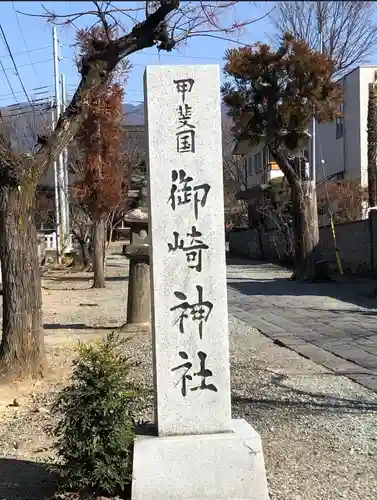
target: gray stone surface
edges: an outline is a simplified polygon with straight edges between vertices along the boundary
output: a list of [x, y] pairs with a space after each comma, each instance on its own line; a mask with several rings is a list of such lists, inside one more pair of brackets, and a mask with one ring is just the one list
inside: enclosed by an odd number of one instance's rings
[[244, 420], [232, 420], [231, 427], [233, 432], [190, 436], [148, 437], [138, 437], [135, 442], [133, 467], [132, 500], [269, 500], [260, 435]]
[[[223, 432], [229, 430], [231, 417], [227, 307], [224, 236], [222, 158], [220, 92], [220, 71], [218, 65], [194, 66], [148, 66], [145, 76], [146, 115], [147, 119], [149, 159], [148, 163], [152, 280], [152, 322], [154, 330], [155, 376], [157, 391], [157, 412], [158, 432], [161, 436]], [[194, 143], [191, 134], [195, 134], [195, 148], [182, 152], [183, 146]], [[181, 131], [186, 131], [186, 142], [178, 135]]]
[[363, 280], [323, 283], [298, 283], [290, 281], [291, 271], [276, 265], [262, 262], [229, 259], [228, 272], [228, 302], [229, 312], [256, 328], [279, 344], [286, 346], [304, 356], [377, 392], [377, 300], [367, 297], [377, 284], [373, 281]]
[[127, 324], [132, 325], [148, 325], [150, 322], [151, 313], [150, 296], [150, 268], [149, 263], [141, 260], [138, 261], [134, 256], [130, 260], [129, 283], [128, 288], [127, 311]]

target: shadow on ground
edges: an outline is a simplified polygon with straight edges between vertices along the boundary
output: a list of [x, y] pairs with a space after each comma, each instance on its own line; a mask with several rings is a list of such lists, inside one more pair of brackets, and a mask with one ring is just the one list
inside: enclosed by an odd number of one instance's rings
[[226, 264], [229, 265], [233, 265], [249, 267], [254, 267], [259, 265], [268, 263], [268, 261], [267, 260], [263, 261], [258, 261], [250, 260], [246, 258], [234, 256], [230, 256], [228, 252], [226, 252]]
[[[350, 303], [369, 309], [376, 309], [377, 315], [377, 300], [369, 297], [370, 293], [377, 287], [377, 281], [373, 280], [359, 280], [355, 277], [351, 282], [334, 280], [327, 282], [316, 283], [292, 281], [289, 277], [284, 277], [272, 279], [266, 279], [267, 270], [264, 266], [269, 264], [264, 261], [254, 261], [227, 257], [227, 264], [229, 265], [252, 268], [255, 272], [255, 279], [243, 277], [241, 272], [238, 276], [228, 277], [228, 286], [236, 290], [243, 295], [276, 296], [320, 296], [333, 298], [343, 302]], [[261, 275], [259, 280], [256, 269], [261, 266]], [[287, 268], [281, 268], [282, 271]]]
[[[247, 397], [240, 396], [236, 394], [232, 394], [232, 404], [243, 407], [249, 407], [256, 411], [260, 410], [265, 411], [288, 410], [300, 414], [328, 412], [341, 414], [354, 413], [377, 413], [377, 400], [365, 400], [361, 398], [356, 398], [344, 397], [334, 393], [327, 393], [312, 391], [308, 391], [296, 388], [286, 382], [290, 380], [286, 375], [266, 369], [258, 369], [254, 368], [253, 371], [262, 372], [261, 377], [267, 376], [268, 380], [263, 381], [276, 389], [272, 391], [273, 397], [260, 397], [261, 393], [258, 390], [255, 396]], [[315, 373], [316, 378], [324, 376], [337, 376], [334, 372]], [[314, 375], [308, 373], [308, 377]]]
[[[87, 282], [93, 280], [92, 276], [85, 277], [81, 276], [64, 276], [60, 277], [52, 276], [50, 277], [46, 276], [45, 279], [49, 281], [64, 282]], [[110, 277], [106, 277], [106, 282], [111, 282], [128, 281], [128, 276], [114, 276]]]
[[107, 268], [110, 267], [108, 268], [112, 267], [117, 268], [121, 267], [119, 265], [119, 263], [107, 263], [106, 266]]
[[274, 410], [283, 408], [301, 410], [304, 414], [308, 411], [315, 412], [322, 412], [349, 413], [357, 411], [361, 413], [368, 412], [377, 413], [377, 402], [360, 401], [344, 398], [338, 396], [302, 391], [291, 389], [292, 394], [292, 398], [252, 398], [254, 397], [247, 398], [236, 396], [232, 396], [232, 403], [240, 405], [250, 405], [254, 408]]
[[[61, 324], [59, 323], [55, 324], [51, 323], [53, 324], [44, 324], [44, 329], [47, 330], [71, 329], [76, 330], [74, 329], [81, 330], [107, 330], [111, 331], [120, 328], [121, 325], [117, 326], [118, 325], [108, 326], [92, 326], [81, 323], [71, 324]], [[1, 497], [0, 500], [2, 500]]]
[[[376, 309], [371, 311], [367, 310], [343, 309], [339, 309], [327, 308], [326, 311], [328, 312], [335, 313], [339, 313], [340, 311], [343, 313], [350, 313], [358, 315], [362, 318], [362, 316], [368, 316], [370, 317], [377, 316], [377, 299], [375, 299], [375, 305], [373, 309]], [[312, 311], [320, 313], [324, 311], [324, 309], [323, 308], [309, 307], [305, 309], [309, 310], [307, 311]]]
[[0, 460], [0, 500], [47, 500], [55, 493], [57, 488], [56, 483], [56, 476], [48, 472], [46, 468], [41, 464], [28, 461], [13, 459], [1, 459]]

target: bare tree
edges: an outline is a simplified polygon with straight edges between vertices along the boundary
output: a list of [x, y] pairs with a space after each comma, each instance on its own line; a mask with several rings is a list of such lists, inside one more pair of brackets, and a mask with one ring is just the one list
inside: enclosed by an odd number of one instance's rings
[[[121, 163], [122, 153], [121, 149], [123, 131], [121, 123], [122, 119], [122, 105], [124, 90], [117, 80], [114, 72], [103, 87], [92, 92], [83, 110], [85, 116], [76, 137], [83, 156], [84, 175], [76, 184], [76, 196], [84, 200], [90, 211], [93, 222], [93, 271], [94, 275], [93, 288], [105, 288], [105, 256], [107, 223], [109, 216], [121, 202], [123, 193], [123, 169]], [[78, 34], [81, 49], [84, 56], [93, 39], [106, 40], [106, 33], [98, 27], [91, 30], [80, 30]]]
[[277, 3], [277, 8], [271, 15], [277, 30], [277, 38], [279, 42], [287, 31], [297, 39], [307, 42], [310, 49], [321, 50], [321, 34], [322, 32], [323, 51], [335, 61], [335, 74], [339, 77], [355, 65], [362, 62], [367, 62], [368, 58], [377, 49], [377, 24], [373, 19], [373, 15], [376, 11], [376, 3], [368, 1], [282, 1]]
[[68, 168], [71, 178], [72, 185], [69, 187], [71, 232], [74, 239], [74, 243], [73, 264], [75, 268], [86, 270], [90, 269], [91, 259], [89, 248], [92, 223], [89, 207], [86, 204], [85, 200], [81, 197], [75, 196], [76, 182], [84, 178], [85, 172], [83, 156], [76, 142], [72, 142], [68, 150]]
[[361, 186], [359, 181], [352, 180], [350, 181], [326, 182], [317, 185], [318, 210], [320, 213], [332, 215], [335, 223], [340, 223], [352, 221], [356, 221], [362, 219], [364, 209], [368, 200], [368, 189]]
[[139, 166], [144, 156], [140, 150], [137, 142], [134, 137], [130, 137], [126, 129], [124, 133], [126, 136], [123, 146], [124, 149], [121, 162], [122, 173], [122, 193], [121, 202], [111, 211], [107, 220], [107, 228], [108, 240], [105, 255], [105, 264], [107, 259], [109, 246], [112, 239], [113, 232], [122, 222], [125, 214], [130, 207], [129, 205], [130, 201], [128, 195], [131, 184], [132, 174]]
[[84, 270], [88, 270], [91, 263], [91, 258], [89, 249], [90, 243], [90, 238], [92, 223], [90, 216], [83, 202], [77, 199], [73, 196], [70, 205], [70, 209], [71, 231], [74, 238], [74, 244], [79, 245], [79, 249], [74, 247], [73, 262], [74, 267]]
[[223, 118], [222, 129], [223, 151], [223, 166], [224, 180], [230, 180], [238, 190], [247, 190], [247, 167], [245, 159], [237, 155], [233, 155], [234, 146], [236, 142], [233, 135], [232, 130], [233, 122], [227, 117]]
[[[82, 108], [92, 93], [103, 87], [118, 64], [130, 55], [146, 48], [155, 46], [160, 50], [171, 51], [188, 37], [201, 36], [228, 37], [239, 32], [241, 26], [254, 21], [232, 22], [230, 26], [223, 26], [221, 13], [234, 6], [235, 2], [187, 2], [180, 4], [179, 0], [161, 0], [152, 4], [147, 1], [143, 9], [130, 4], [123, 10], [114, 2], [93, 2], [93, 10], [62, 14], [58, 14], [46, 11], [45, 18], [56, 24], [75, 25], [77, 20], [87, 18], [89, 25], [100, 26], [107, 34], [104, 40], [94, 39], [87, 55], [82, 58], [80, 66], [81, 79], [71, 101], [57, 122], [55, 129], [46, 137], [35, 137], [36, 148], [28, 154], [18, 154], [5, 133], [0, 136], [0, 254], [3, 282], [3, 330], [0, 348], [0, 371], [10, 376], [23, 376], [29, 374], [39, 374], [43, 363], [43, 329], [41, 287], [37, 249], [37, 234], [33, 216], [37, 186], [51, 165], [72, 140], [82, 120]], [[112, 39], [114, 30], [118, 34]]]
[[222, 121], [223, 158], [224, 199], [225, 214], [226, 222], [240, 226], [247, 225], [248, 213], [247, 202], [241, 201], [237, 198], [237, 193], [247, 189], [247, 164], [243, 157], [233, 154], [234, 146], [236, 142], [232, 133], [232, 129], [233, 123], [230, 117], [224, 117]]

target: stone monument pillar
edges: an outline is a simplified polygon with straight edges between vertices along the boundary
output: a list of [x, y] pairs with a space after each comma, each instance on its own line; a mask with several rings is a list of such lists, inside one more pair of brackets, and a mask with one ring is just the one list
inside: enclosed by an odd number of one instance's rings
[[231, 420], [231, 405], [224, 227], [220, 84], [220, 68], [213, 65], [192, 66], [150, 66], [146, 69], [145, 86], [149, 157], [148, 166], [151, 248], [152, 316], [156, 402], [156, 436], [139, 437], [135, 440], [132, 493], [132, 500], [232, 500], [268, 500], [268, 493], [260, 435], [244, 420]]

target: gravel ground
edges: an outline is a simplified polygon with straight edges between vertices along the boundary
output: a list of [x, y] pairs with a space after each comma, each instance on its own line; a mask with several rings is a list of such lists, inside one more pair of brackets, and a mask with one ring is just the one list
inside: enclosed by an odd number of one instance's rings
[[[230, 334], [233, 417], [244, 418], [258, 430], [262, 437], [271, 500], [375, 500], [377, 488], [377, 395], [343, 377], [337, 376], [323, 368], [287, 349], [279, 347], [255, 330], [231, 316], [229, 322]], [[130, 353], [143, 364], [145, 369], [138, 370], [134, 376], [148, 386], [151, 378], [151, 345], [145, 338], [136, 338], [130, 345]], [[151, 399], [146, 402], [142, 417], [148, 420], [152, 418], [153, 404]]]
[[243, 417], [255, 427], [262, 435], [271, 500], [367, 500], [377, 498], [377, 396], [346, 378], [338, 376], [284, 348], [278, 347], [265, 337], [236, 319], [231, 319], [231, 347], [233, 410], [235, 417]]
[[[255, 330], [231, 316], [229, 322], [230, 334], [233, 416], [247, 419], [262, 435], [271, 500], [375, 500], [377, 489], [377, 395], [343, 377], [337, 375], [289, 350], [278, 346]], [[51, 442], [46, 432], [53, 424], [48, 408], [54, 391], [66, 381], [70, 373], [71, 347], [77, 339], [88, 340], [124, 323], [125, 297], [127, 267], [123, 258], [114, 255], [109, 262], [108, 274], [113, 277], [104, 291], [91, 290], [85, 278], [47, 281], [44, 299], [46, 323], [50, 325], [46, 331], [46, 343], [50, 369], [44, 380], [33, 384], [21, 384], [5, 387], [0, 385], [0, 500], [41, 500], [47, 497], [50, 480], [38, 463], [46, 461], [51, 454]], [[128, 346], [129, 354], [141, 364], [133, 372], [134, 379], [141, 385], [151, 389], [152, 371], [151, 341], [148, 333], [134, 335]], [[140, 419], [151, 420], [153, 413], [153, 396], [147, 396], [139, 408]], [[16, 397], [18, 406], [9, 406]]]

